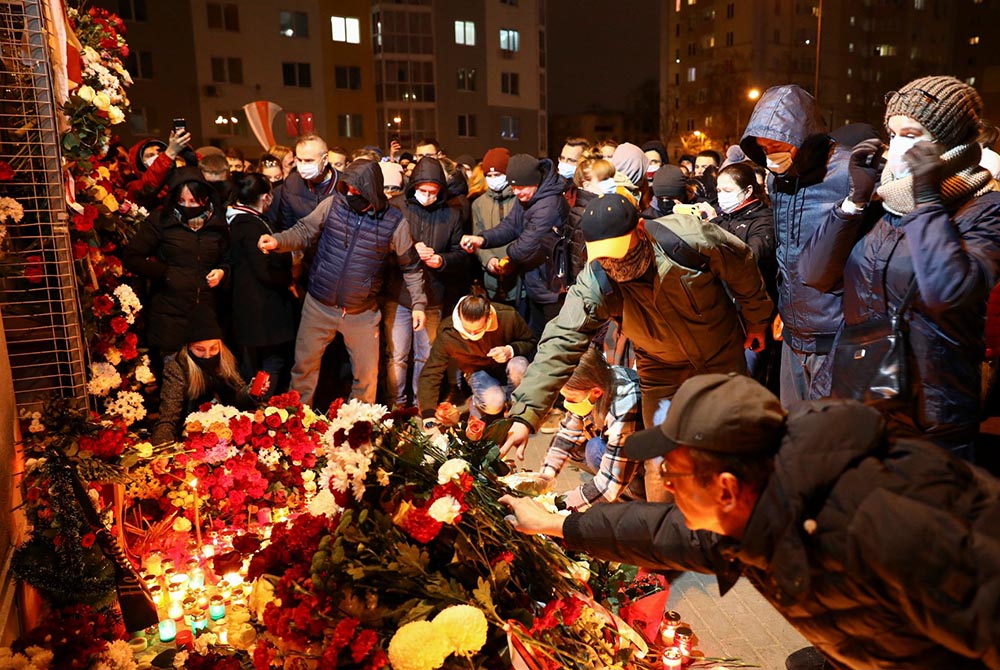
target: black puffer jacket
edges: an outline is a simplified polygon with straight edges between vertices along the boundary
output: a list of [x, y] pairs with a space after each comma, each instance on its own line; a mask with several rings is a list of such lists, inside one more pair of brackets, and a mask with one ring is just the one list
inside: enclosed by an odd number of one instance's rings
[[[123, 252], [123, 264], [130, 271], [150, 280], [150, 298], [145, 310], [147, 339], [152, 346], [165, 353], [174, 352], [187, 342], [186, 331], [188, 318], [196, 304], [208, 302], [215, 308], [222, 284], [213, 289], [208, 286], [206, 276], [213, 268], [226, 271], [225, 283], [229, 281], [228, 251], [229, 233], [224, 217], [225, 212], [198, 168], [177, 169], [171, 176], [169, 193], [165, 205], [144, 222]], [[182, 222], [173, 207], [182, 186], [189, 182], [200, 182], [213, 193], [210, 200], [214, 212], [199, 230], [194, 231]]]
[[797, 85], [771, 87], [762, 96], [755, 107], [740, 144], [747, 157], [763, 166], [766, 162], [763, 152], [756, 142], [757, 137], [785, 142], [798, 149], [792, 168], [785, 175], [768, 175], [768, 192], [771, 196], [777, 248], [779, 310], [784, 326], [784, 341], [798, 352], [828, 353], [843, 319], [840, 293], [822, 293], [804, 284], [799, 277], [799, 254], [815, 230], [847, 195], [849, 190], [847, 167], [850, 152], [837, 146], [822, 130], [822, 121], [816, 100]]
[[[463, 295], [467, 288], [469, 261], [468, 255], [460, 246], [462, 233], [462, 205], [452, 198], [446, 183], [444, 170], [436, 159], [427, 157], [418, 162], [404, 192], [390, 200], [389, 204], [401, 211], [409, 226], [414, 243], [422, 242], [442, 257], [443, 265], [439, 268], [432, 268], [421, 262], [428, 308], [439, 309], [446, 303], [446, 296]], [[411, 297], [402, 279], [402, 274], [397, 262], [390, 256], [386, 271], [385, 298], [406, 307], [411, 308]], [[429, 207], [422, 206], [416, 199], [415, 194], [417, 185], [426, 182], [435, 183], [440, 189], [436, 199]]]
[[773, 300], [777, 301], [777, 272], [773, 215], [771, 210], [762, 202], [757, 200], [731, 213], [723, 213], [711, 221], [747, 244], [753, 252], [769, 295]]
[[318, 204], [328, 198], [335, 192], [340, 173], [331, 167], [331, 179], [325, 184], [316, 186], [302, 178], [297, 170], [293, 170], [280, 186], [273, 192], [273, 202], [266, 215], [267, 220], [277, 226], [277, 230], [285, 230], [291, 227], [314, 210]]
[[758, 500], [741, 541], [703, 531], [689, 531], [677, 507], [652, 503], [623, 503], [596, 507], [566, 519], [564, 531], [568, 547], [602, 558], [663, 570], [689, 570], [717, 574], [724, 595], [742, 575], [838, 669], [879, 668], [948, 668], [952, 670], [1000, 668], [1000, 482], [930, 443], [905, 440], [887, 443], [883, 421], [876, 411], [846, 400], [800, 403], [789, 415], [787, 432], [775, 461], [775, 471]]
[[[885, 212], [872, 228], [865, 221], [877, 216], [882, 208], [871, 206], [867, 215], [847, 215], [838, 207], [818, 230], [801, 255], [803, 280], [820, 290], [843, 290], [845, 325], [849, 326], [887, 317], [888, 309], [897, 309], [912, 279], [917, 276], [917, 291], [907, 317], [912, 398], [907, 407], [889, 413], [893, 427], [910, 434], [920, 434], [950, 449], [973, 443], [979, 430], [980, 364], [984, 357], [986, 307], [989, 294], [1000, 275], [1000, 193], [992, 192], [972, 200], [953, 214], [940, 205], [921, 206], [903, 217]], [[829, 367], [820, 374], [829, 374]]]
[[559, 294], [552, 290], [550, 279], [553, 275], [552, 256], [556, 243], [562, 236], [562, 231], [567, 219], [568, 205], [562, 195], [564, 183], [549, 159], [541, 159], [540, 166], [543, 176], [535, 194], [528, 203], [518, 203], [498, 226], [483, 233], [486, 249], [508, 244], [507, 253], [514, 266], [513, 271], [524, 273], [525, 288], [529, 298], [539, 304], [553, 304], [559, 301]]

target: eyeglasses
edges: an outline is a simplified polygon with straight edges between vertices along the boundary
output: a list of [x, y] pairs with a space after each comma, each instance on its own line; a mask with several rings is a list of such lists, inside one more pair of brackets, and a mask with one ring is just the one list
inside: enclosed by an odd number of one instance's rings
[[905, 101], [910, 102], [915, 100], [914, 96], [919, 96], [919, 100], [923, 105], [921, 112], [932, 104], [941, 102], [938, 97], [920, 88], [915, 88], [905, 92], [895, 91], [888, 91], [884, 97], [884, 101], [887, 107], [898, 97], [902, 97]]
[[666, 468], [666, 463], [662, 462], [659, 466], [659, 471], [661, 478], [666, 486], [672, 486], [672, 480], [677, 478], [698, 476], [706, 473], [703, 472], [696, 471], [688, 472], [677, 472], [671, 471]]

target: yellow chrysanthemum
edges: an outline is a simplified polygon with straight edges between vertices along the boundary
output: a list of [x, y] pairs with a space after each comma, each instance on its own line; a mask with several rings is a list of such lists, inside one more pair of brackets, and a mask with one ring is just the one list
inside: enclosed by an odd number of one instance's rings
[[451, 642], [429, 621], [413, 621], [402, 626], [393, 637], [389, 645], [388, 654], [393, 670], [435, 670], [441, 667], [452, 650]]
[[488, 623], [484, 614], [480, 609], [467, 605], [455, 605], [447, 608], [438, 614], [432, 622], [439, 634], [447, 638], [455, 655], [470, 656], [478, 652], [483, 647], [487, 640]]

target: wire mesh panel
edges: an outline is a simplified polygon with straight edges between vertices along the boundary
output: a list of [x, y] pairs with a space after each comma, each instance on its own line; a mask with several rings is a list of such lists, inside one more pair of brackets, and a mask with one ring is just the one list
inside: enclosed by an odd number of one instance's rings
[[66, 211], [50, 60], [41, 0], [0, 0], [0, 191], [0, 225], [4, 226], [0, 265], [0, 305], [18, 405], [32, 405], [53, 393], [63, 397], [86, 398], [86, 373], [78, 297]]

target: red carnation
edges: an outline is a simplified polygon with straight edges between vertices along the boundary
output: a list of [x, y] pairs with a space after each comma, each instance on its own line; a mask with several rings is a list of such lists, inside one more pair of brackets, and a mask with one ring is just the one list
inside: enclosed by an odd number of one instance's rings
[[95, 296], [93, 302], [93, 307], [95, 315], [100, 316], [105, 316], [109, 315], [114, 307], [114, 303], [106, 294], [100, 294]]
[[0, 161], [0, 181], [9, 181], [13, 179], [15, 175], [15, 171], [13, 169], [10, 164], [5, 161]]
[[89, 252], [89, 244], [85, 241], [81, 240], [77, 240], [72, 243], [72, 251], [74, 260], [79, 260], [87, 256]]
[[111, 321], [111, 327], [114, 332], [119, 335], [125, 333], [128, 329], [129, 325], [126, 319], [120, 316], [115, 316]]
[[86, 205], [83, 212], [73, 216], [73, 222], [75, 227], [78, 232], [90, 232], [94, 227], [98, 214], [97, 208], [91, 205]]
[[96, 540], [96, 536], [93, 532], [89, 532], [83, 536], [80, 541], [82, 547], [87, 548], [92, 547]]

